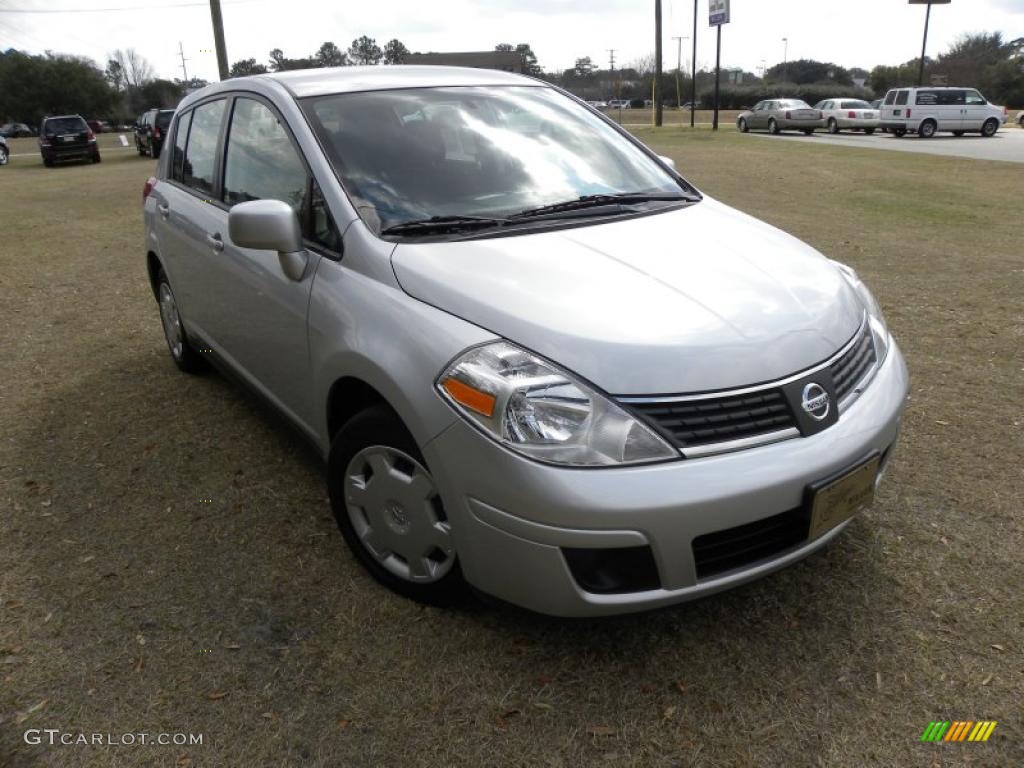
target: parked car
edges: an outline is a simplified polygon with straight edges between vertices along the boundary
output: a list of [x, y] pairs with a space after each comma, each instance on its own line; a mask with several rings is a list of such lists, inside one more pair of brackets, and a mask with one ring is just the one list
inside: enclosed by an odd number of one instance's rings
[[111, 127], [106, 121], [93, 119], [95, 120], [86, 120], [87, 124], [92, 131], [96, 134], [109, 132], [111, 131]]
[[94, 134], [82, 117], [78, 115], [44, 117], [39, 132], [39, 144], [44, 166], [51, 167], [57, 162], [79, 159], [86, 159], [99, 164], [101, 158]]
[[9, 149], [6, 138], [0, 134], [0, 166], [7, 164], [9, 160]]
[[466, 583], [505, 601], [555, 615], [604, 615], [664, 606], [732, 587], [788, 565], [827, 545], [871, 498], [892, 456], [909, 387], [906, 366], [876, 301], [854, 271], [771, 226], [703, 195], [635, 137], [552, 87], [510, 72], [434, 67], [380, 67], [285, 72], [218, 82], [184, 97], [172, 125], [168, 147], [143, 191], [146, 267], [173, 363], [187, 373], [210, 361], [237, 374], [297, 426], [326, 460], [330, 505], [353, 555], [380, 582], [406, 596], [442, 604], [463, 596]]
[[784, 130], [799, 130], [808, 135], [813, 134], [817, 128], [823, 127], [822, 112], [811, 107], [802, 100], [788, 99], [777, 99], [759, 102], [753, 109], [742, 112], [737, 119], [737, 127], [742, 132], [765, 129], [772, 134], [777, 134]]
[[7, 138], [17, 138], [30, 137], [34, 135], [33, 131], [25, 123], [7, 123], [0, 127], [0, 136]]
[[615, 99], [607, 101], [608, 108], [615, 109], [631, 109], [631, 101], [623, 99]]
[[174, 109], [152, 109], [140, 115], [135, 131], [135, 141], [138, 153], [142, 155], [149, 155], [155, 158], [159, 158], [167, 131], [174, 114]]
[[987, 137], [994, 136], [1007, 119], [1006, 108], [993, 105], [976, 89], [952, 87], [895, 88], [887, 92], [883, 104], [880, 124], [898, 137], [914, 132], [921, 138], [931, 138], [938, 132], [949, 132], [958, 137], [970, 132], [975, 132]]
[[821, 101], [813, 107], [823, 114], [824, 127], [832, 134], [836, 134], [844, 129], [859, 130], [869, 135], [874, 133], [880, 126], [880, 113], [867, 102], [859, 99], [834, 98]]

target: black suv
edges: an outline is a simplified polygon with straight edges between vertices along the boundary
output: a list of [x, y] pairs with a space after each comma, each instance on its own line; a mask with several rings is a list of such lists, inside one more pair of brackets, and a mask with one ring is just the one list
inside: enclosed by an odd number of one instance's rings
[[144, 155], [148, 154], [155, 158], [159, 157], [164, 140], [174, 114], [174, 109], [151, 109], [139, 116], [135, 129], [135, 142], [139, 154]]
[[44, 165], [50, 167], [60, 160], [83, 159], [98, 163], [101, 159], [95, 136], [84, 119], [80, 115], [51, 116], [43, 119], [39, 133], [39, 143]]

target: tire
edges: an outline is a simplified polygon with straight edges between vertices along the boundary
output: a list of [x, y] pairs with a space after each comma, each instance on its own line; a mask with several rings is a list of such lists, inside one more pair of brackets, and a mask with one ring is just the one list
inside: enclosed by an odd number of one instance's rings
[[841, 131], [835, 118], [829, 118], [828, 123], [828, 130], [830, 134], [837, 134]]
[[177, 367], [184, 373], [197, 373], [206, 369], [207, 363], [192, 346], [177, 308], [174, 295], [165, 272], [160, 268], [157, 278], [157, 300], [166, 342], [172, 359]]
[[136, 146], [139, 156], [145, 156], [145, 152], [141, 144], [136, 139]]
[[9, 161], [9, 150], [5, 147], [0, 147], [0, 166], [6, 165]]
[[893, 135], [898, 138], [903, 138], [906, 134], [908, 130], [904, 127], [897, 127], [892, 129]]
[[981, 135], [986, 138], [991, 138], [997, 133], [999, 126], [999, 122], [995, 119], [989, 119], [982, 125]]
[[743, 118], [738, 118], [737, 125], [738, 129], [741, 133], [745, 133], [749, 132], [749, 127], [746, 120]]
[[918, 128], [918, 137], [924, 139], [929, 139], [933, 138], [938, 127], [934, 121], [929, 119], [924, 121]]
[[803, 133], [808, 136], [812, 136], [815, 132], [816, 129], [810, 128], [812, 129], [802, 129]]
[[45, 167], [53, 167], [54, 163], [55, 162], [51, 159], [44, 156], [43, 159], [43, 163]]
[[872, 135], [874, 134], [876, 129], [872, 128], [867, 128], [863, 130], [866, 135]]
[[768, 132], [772, 135], [777, 135], [781, 132], [775, 119], [773, 118], [768, 121]]
[[[433, 480], [415, 440], [392, 410], [384, 404], [365, 409], [345, 424], [333, 438], [328, 459], [328, 488], [333, 514], [346, 543], [356, 558], [378, 582], [397, 593], [422, 603], [445, 606], [461, 603], [469, 595], [450, 535], [450, 527]], [[383, 483], [377, 491], [373, 483]]]
[[91, 159], [93, 163], [100, 163], [101, 161], [101, 156], [99, 152], [96, 152], [92, 157]]

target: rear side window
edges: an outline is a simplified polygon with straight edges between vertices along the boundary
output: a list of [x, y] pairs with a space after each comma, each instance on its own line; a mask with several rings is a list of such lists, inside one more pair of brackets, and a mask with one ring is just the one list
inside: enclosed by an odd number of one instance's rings
[[189, 111], [179, 117], [175, 134], [175, 138], [171, 161], [171, 178], [179, 182], [183, 181], [183, 164], [185, 153], [185, 148], [193, 112]]
[[905, 90], [901, 90], [896, 93], [895, 104], [900, 106], [908, 104], [909, 91]]
[[193, 111], [192, 123], [189, 132], [183, 165], [182, 183], [204, 194], [213, 194], [216, 163], [216, 154], [225, 107], [225, 101], [221, 99], [196, 107]]
[[247, 98], [238, 98], [235, 102], [226, 151], [224, 186], [224, 202], [230, 205], [251, 200], [274, 199], [286, 202], [299, 212], [305, 201], [307, 186], [307, 172], [291, 141], [287, 132], [270, 109], [260, 102]]

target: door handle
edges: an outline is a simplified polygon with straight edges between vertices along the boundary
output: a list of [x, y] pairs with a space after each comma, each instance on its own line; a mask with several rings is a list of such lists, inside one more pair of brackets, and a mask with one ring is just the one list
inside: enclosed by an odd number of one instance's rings
[[216, 252], [221, 252], [224, 248], [224, 243], [221, 234], [217, 233], [213, 235], [207, 235], [207, 241]]
[[168, 205], [164, 204], [158, 204], [157, 208], [159, 213], [162, 217], [166, 219], [169, 215], [170, 210]]

